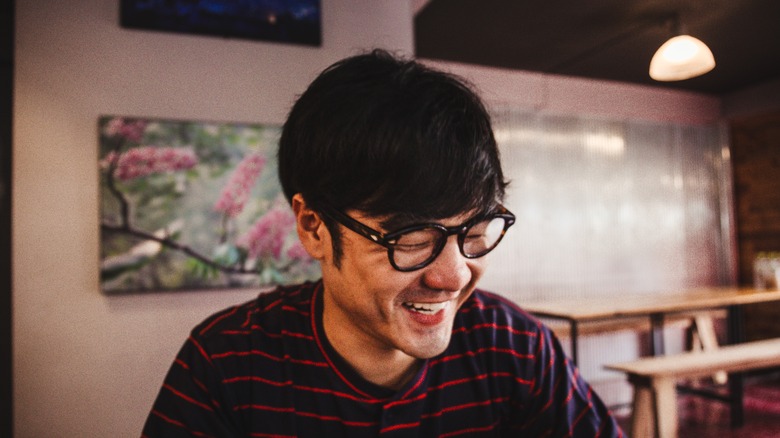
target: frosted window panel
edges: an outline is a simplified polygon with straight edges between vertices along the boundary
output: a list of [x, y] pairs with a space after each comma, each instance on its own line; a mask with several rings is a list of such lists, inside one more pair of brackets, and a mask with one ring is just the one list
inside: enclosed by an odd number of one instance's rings
[[484, 284], [518, 301], [626, 293], [660, 293], [688, 287], [719, 284], [724, 278], [723, 270], [728, 268], [728, 235], [731, 225], [723, 223], [729, 200], [722, 198], [722, 186], [728, 177], [724, 172], [721, 129], [717, 126], [694, 126], [542, 115], [505, 108], [492, 109], [497, 142], [500, 147], [505, 174], [511, 180], [506, 205], [518, 216], [518, 221], [494, 253]]
[[[585, 297], [625, 299], [626, 293], [662, 293], [693, 287], [722, 284], [732, 281], [735, 263], [732, 253], [733, 232], [730, 165], [724, 126], [686, 125], [543, 115], [509, 108], [493, 108], [492, 114], [506, 178], [511, 179], [506, 204], [517, 216], [517, 222], [494, 253], [481, 286], [500, 293], [517, 302]], [[623, 376], [603, 370], [603, 363], [631, 360], [647, 349], [635, 332], [625, 331], [580, 338], [580, 369], [609, 406], [631, 401], [631, 390]], [[681, 332], [667, 329], [667, 346], [681, 350]]]

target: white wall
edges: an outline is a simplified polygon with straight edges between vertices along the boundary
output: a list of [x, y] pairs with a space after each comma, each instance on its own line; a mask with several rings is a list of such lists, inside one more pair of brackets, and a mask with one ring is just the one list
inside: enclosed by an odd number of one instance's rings
[[[63, 0], [55, 2], [17, 0], [14, 127], [13, 235], [14, 389], [15, 426], [18, 437], [106, 437], [137, 436], [169, 364], [192, 326], [214, 311], [255, 296], [255, 291], [173, 293], [106, 297], [98, 290], [98, 230], [97, 117], [103, 114], [240, 122], [281, 123], [294, 98], [323, 67], [362, 48], [378, 46], [412, 53], [412, 2], [404, 0], [323, 0], [323, 46], [318, 48], [126, 30], [118, 27], [118, 0]], [[511, 101], [518, 105], [556, 112], [589, 112], [614, 117], [658, 119], [711, 120], [717, 112], [717, 100], [635, 87], [462, 66], [451, 66], [472, 78], [492, 102]]]
[[14, 254], [14, 382], [15, 426], [18, 437], [137, 437], [166, 370], [191, 327], [215, 310], [252, 298], [257, 292], [203, 292], [105, 297], [98, 288], [98, 229], [97, 119], [100, 114], [112, 114], [223, 121], [282, 123], [294, 98], [323, 67], [362, 48], [379, 46], [407, 53], [412, 51], [412, 19], [408, 0], [322, 0], [323, 44], [321, 48], [126, 30], [118, 26], [118, 0], [73, 0], [57, 1], [17, 0], [13, 194]]
[[427, 60], [426, 63], [434, 67], [454, 73], [467, 79], [475, 85], [489, 106], [502, 107], [525, 108], [546, 114], [563, 115], [584, 115], [619, 120], [629, 119], [690, 124], [709, 124], [717, 122], [720, 117], [720, 100], [714, 97], [696, 93], [675, 91], [664, 88], [569, 77], [446, 62]]

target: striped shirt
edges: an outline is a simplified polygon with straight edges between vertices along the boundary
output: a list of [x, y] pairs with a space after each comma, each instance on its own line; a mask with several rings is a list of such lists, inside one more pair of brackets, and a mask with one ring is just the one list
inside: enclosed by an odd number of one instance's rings
[[193, 330], [171, 367], [145, 425], [143, 437], [376, 437], [476, 437], [501, 436], [524, 437], [619, 437], [623, 435], [612, 416], [565, 355], [552, 333], [534, 318], [501, 297], [477, 289], [461, 308], [455, 319], [451, 341], [445, 352], [424, 362], [417, 374], [401, 391], [390, 391], [362, 379], [342, 360], [325, 338], [322, 323], [322, 282], [280, 288], [213, 315]]

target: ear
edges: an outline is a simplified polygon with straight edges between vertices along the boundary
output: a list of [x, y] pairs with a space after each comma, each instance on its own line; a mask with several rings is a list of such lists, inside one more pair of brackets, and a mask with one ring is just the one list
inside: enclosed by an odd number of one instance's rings
[[311, 257], [322, 262], [331, 244], [330, 235], [320, 216], [307, 205], [302, 195], [299, 193], [293, 196], [291, 204], [296, 219], [298, 236], [302, 244]]

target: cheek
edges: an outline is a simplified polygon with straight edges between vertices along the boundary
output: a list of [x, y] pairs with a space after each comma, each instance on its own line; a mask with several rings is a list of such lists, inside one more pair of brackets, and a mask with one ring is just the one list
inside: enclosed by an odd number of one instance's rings
[[359, 306], [374, 302], [385, 302], [392, 299], [399, 291], [404, 289], [409, 283], [409, 276], [394, 270], [387, 259], [386, 252], [368, 250], [351, 245], [344, 248], [339, 269], [332, 265], [323, 268], [323, 278], [327, 280], [337, 280], [342, 296], [354, 301], [353, 305]]
[[470, 260], [469, 267], [476, 282], [484, 273], [488, 265], [488, 260], [489, 254], [488, 256], [484, 256], [480, 258]]
[[386, 249], [370, 242], [357, 242], [345, 241], [343, 247], [340, 272], [355, 288], [376, 289], [383, 289], [394, 284], [402, 283], [403, 274], [393, 268], [389, 261]]
[[484, 258], [476, 259], [470, 260], [468, 266], [470, 273], [471, 278], [467, 286], [462, 290], [469, 293], [464, 293], [465, 297], [462, 299], [465, 300], [476, 287], [478, 282], [481, 278], [485, 271], [486, 265]]

